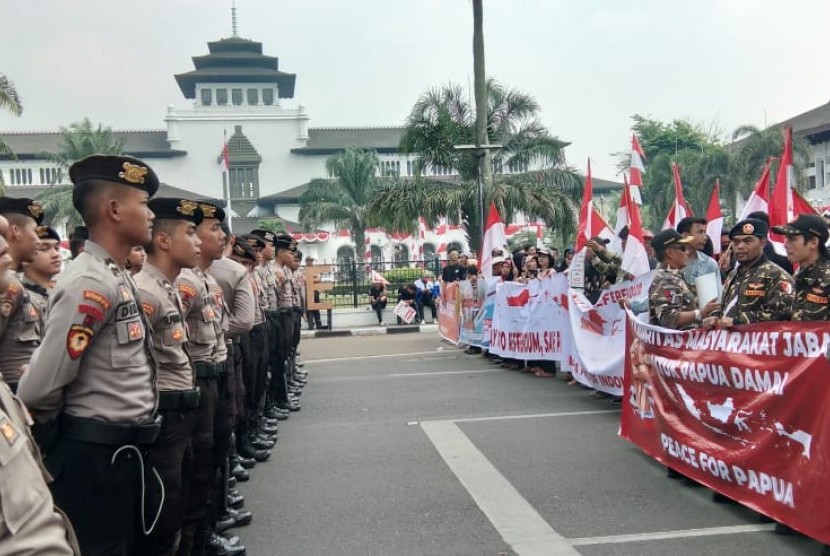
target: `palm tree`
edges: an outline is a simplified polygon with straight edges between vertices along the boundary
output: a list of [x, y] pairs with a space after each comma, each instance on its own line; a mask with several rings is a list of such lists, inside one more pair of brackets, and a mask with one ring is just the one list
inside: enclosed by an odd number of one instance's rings
[[[453, 145], [476, 143], [476, 116], [461, 86], [450, 83], [427, 91], [417, 101], [408, 117], [400, 148], [403, 153], [417, 155], [419, 172], [413, 181], [384, 183], [371, 206], [371, 211], [388, 229], [409, 230], [420, 215], [432, 220], [445, 215], [453, 222], [463, 222], [470, 231], [480, 229], [477, 190], [478, 161], [474, 152], [454, 150]], [[491, 79], [486, 82], [486, 112], [490, 142], [504, 146], [492, 156], [493, 178], [482, 175], [485, 206], [495, 202], [503, 217], [508, 220], [520, 212], [531, 218], [542, 218], [550, 227], [569, 226], [573, 221], [571, 198], [579, 199], [584, 184], [573, 168], [566, 166], [563, 149], [567, 144], [551, 135], [538, 119], [539, 105], [532, 96], [504, 86]], [[430, 170], [450, 168], [460, 179], [439, 181], [425, 176]], [[472, 247], [479, 248], [481, 240], [478, 233], [471, 233]], [[538, 172], [530, 170], [531, 166], [542, 167]]]
[[347, 148], [342, 152], [327, 158], [326, 168], [332, 179], [318, 179], [311, 182], [308, 189], [301, 195], [299, 217], [302, 224], [310, 226], [318, 226], [325, 223], [334, 223], [336, 227], [349, 229], [355, 246], [356, 259], [362, 262], [364, 253], [365, 230], [372, 224], [368, 207], [378, 187], [379, 179], [375, 176], [378, 169], [378, 157], [375, 151], [356, 148]]
[[[115, 137], [111, 129], [100, 124], [96, 128], [87, 117], [83, 121], [73, 123], [60, 129], [61, 137], [57, 152], [44, 154], [59, 166], [59, 173], [65, 171], [76, 161], [94, 154], [101, 154], [120, 155], [124, 153], [124, 139]], [[62, 185], [54, 185], [37, 197], [44, 209], [46, 225], [52, 225], [63, 223], [68, 229], [82, 223], [80, 216], [72, 205], [72, 186]]]
[[[735, 182], [734, 192], [724, 190], [724, 194], [730, 194], [733, 198], [735, 193], [739, 193], [745, 198], [749, 196], [761, 174], [764, 165], [769, 157], [780, 158], [783, 148], [783, 131], [781, 126], [775, 125], [762, 130], [750, 125], [744, 125], [736, 129], [732, 134], [734, 154], [733, 159]], [[809, 142], [802, 138], [794, 136], [793, 142], [794, 165], [797, 189], [802, 189], [806, 187], [806, 177], [805, 172], [806, 164], [812, 160], [814, 155]], [[777, 176], [778, 160], [775, 160], [771, 169], [771, 176]]]
[[[23, 108], [20, 97], [13, 83], [4, 74], [0, 74], [0, 109], [4, 109], [16, 116], [21, 116]], [[0, 155], [15, 157], [15, 154], [10, 146], [0, 136]], [[0, 194], [4, 194], [4, 185], [2, 173], [0, 173]]]

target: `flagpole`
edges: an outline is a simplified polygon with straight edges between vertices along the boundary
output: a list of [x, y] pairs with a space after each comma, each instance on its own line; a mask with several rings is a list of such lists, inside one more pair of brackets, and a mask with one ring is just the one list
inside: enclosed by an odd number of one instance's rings
[[229, 162], [227, 156], [227, 131], [226, 128], [223, 132], [223, 194], [226, 205], [226, 217], [229, 231], [233, 231], [232, 222], [233, 218], [232, 215], [231, 196], [229, 178]]

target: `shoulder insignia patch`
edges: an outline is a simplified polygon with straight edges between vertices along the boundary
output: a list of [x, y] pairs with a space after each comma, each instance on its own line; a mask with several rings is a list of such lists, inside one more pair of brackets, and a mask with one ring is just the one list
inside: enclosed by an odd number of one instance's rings
[[0, 433], [6, 441], [10, 446], [14, 446], [18, 439], [20, 435], [15, 427], [7, 417], [3, 416], [0, 419]]
[[178, 286], [179, 292], [185, 302], [191, 299], [196, 297], [196, 289], [189, 284], [184, 283], [180, 283]]
[[84, 290], [83, 294], [83, 298], [94, 302], [101, 306], [105, 311], [109, 309], [111, 305], [107, 297], [100, 293], [92, 290]]
[[86, 304], [79, 304], [78, 307], [78, 312], [85, 315], [91, 317], [93, 321], [101, 322], [104, 320], [104, 316], [103, 312], [99, 309], [90, 305]]
[[783, 281], [781, 282], [780, 283], [780, 287], [781, 291], [788, 295], [792, 294], [793, 289], [791, 283], [787, 281]]
[[146, 302], [142, 302], [141, 305], [144, 312], [147, 316], [151, 316], [154, 314], [155, 310], [154, 306], [151, 304]]
[[120, 284], [119, 288], [120, 296], [122, 301], [131, 301], [133, 298], [132, 293], [128, 287]]
[[11, 315], [13, 311], [14, 307], [14, 301], [8, 298], [2, 298], [0, 301], [0, 315], [3, 318], [8, 319]]
[[89, 327], [81, 325], [73, 325], [70, 329], [67, 336], [67, 352], [70, 358], [74, 360], [79, 359], [89, 345], [94, 333], [92, 329]]

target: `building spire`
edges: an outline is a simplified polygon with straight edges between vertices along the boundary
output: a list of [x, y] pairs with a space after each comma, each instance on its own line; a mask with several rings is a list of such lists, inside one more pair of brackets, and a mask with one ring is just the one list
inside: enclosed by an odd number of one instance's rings
[[231, 15], [232, 13], [232, 37], [238, 37], [237, 18], [237, 13], [236, 4], [235, 0], [232, 0]]

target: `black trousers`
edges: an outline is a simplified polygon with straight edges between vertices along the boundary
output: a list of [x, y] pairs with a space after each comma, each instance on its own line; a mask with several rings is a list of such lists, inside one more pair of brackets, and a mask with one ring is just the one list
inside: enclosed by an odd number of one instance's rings
[[421, 321], [425, 320], [424, 315], [424, 308], [429, 307], [431, 311], [432, 319], [434, 323], [437, 319], [437, 309], [433, 298], [429, 298], [428, 300], [424, 300], [420, 303], [417, 304], [417, 309], [418, 317]]
[[308, 329], [312, 331], [315, 327], [318, 329], [322, 329], [321, 312], [318, 310], [307, 310], [306, 316], [308, 323]]
[[379, 324], [383, 321], [382, 314], [388, 303], [379, 301], [371, 304], [372, 308], [376, 314]]
[[208, 510], [212, 497], [212, 491], [216, 481], [213, 457], [214, 441], [214, 431], [218, 400], [218, 385], [216, 379], [197, 378], [196, 383], [200, 390], [200, 407], [193, 412], [194, 428], [192, 439], [192, 467], [190, 485], [185, 511], [180, 544], [178, 554], [183, 556], [203, 554], [205, 537], [208, 527]]
[[[141, 468], [138, 455], [130, 449], [123, 450], [116, 455], [119, 446], [88, 443], [59, 435], [45, 463], [54, 480], [50, 486], [56, 505], [62, 509], [73, 524], [83, 556], [142, 554], [137, 551], [137, 540], [142, 536], [140, 499], [142, 486]], [[147, 527], [153, 522], [155, 504], [148, 504]]]
[[293, 312], [284, 311], [279, 314], [279, 320], [282, 333], [282, 348], [286, 362], [285, 371], [285, 375], [286, 381], [290, 381], [293, 377], [294, 346], [293, 342], [294, 334], [294, 316]]
[[214, 435], [212, 449], [212, 473], [213, 483], [209, 491], [210, 498], [207, 513], [208, 517], [207, 522], [210, 527], [217, 521], [225, 507], [225, 499], [227, 492], [227, 464], [231, 449], [231, 435], [233, 431], [234, 420], [231, 415], [231, 402], [229, 392], [230, 382], [233, 377], [231, 373], [231, 361], [227, 363], [228, 371], [216, 380], [217, 392], [217, 405], [214, 420]]
[[246, 412], [244, 417], [248, 422], [249, 427], [255, 426], [260, 407], [264, 400], [267, 378], [268, 361], [267, 340], [267, 326], [265, 322], [253, 327], [248, 336], [248, 346], [244, 353], [243, 379], [246, 392]]
[[269, 401], [280, 402], [287, 402], [287, 390], [285, 374], [285, 354], [282, 343], [282, 328], [279, 319], [274, 317], [269, 317], [267, 321], [268, 327], [268, 347], [269, 355], [268, 359], [270, 371], [270, 377], [267, 389], [267, 396]]
[[294, 326], [292, 338], [292, 344], [295, 354], [299, 344], [301, 336], [302, 324], [302, 313], [300, 309], [294, 309]]
[[163, 420], [159, 437], [148, 449], [147, 460], [157, 471], [164, 485], [165, 495], [163, 507], [157, 524], [151, 534], [139, 540], [139, 554], [165, 556], [174, 554], [179, 542], [181, 529], [189, 491], [192, 466], [192, 440], [194, 429], [193, 410], [162, 410]]

